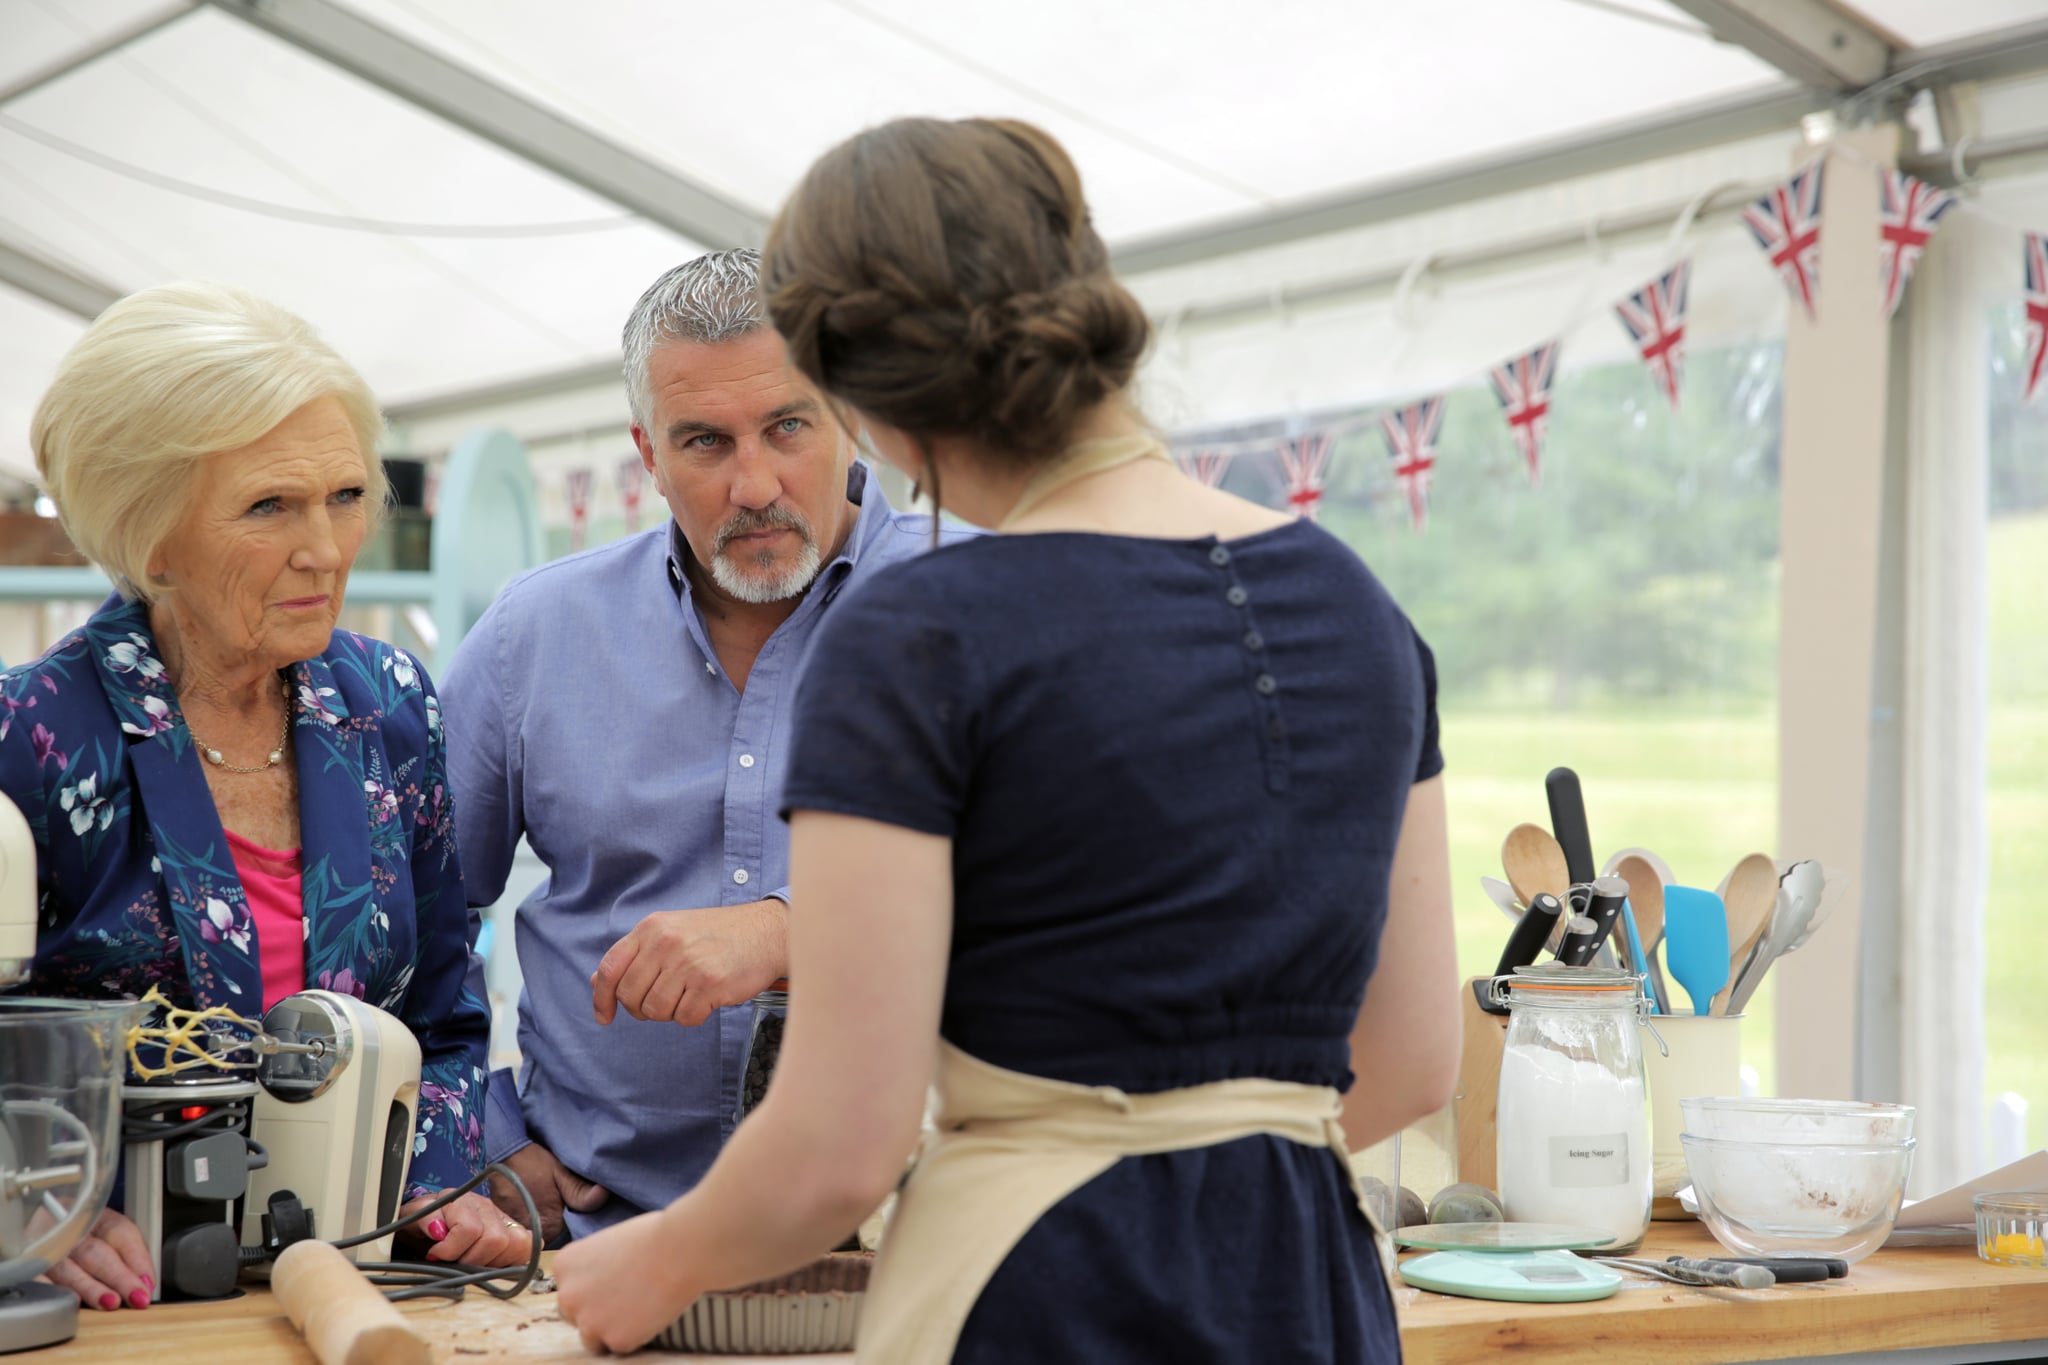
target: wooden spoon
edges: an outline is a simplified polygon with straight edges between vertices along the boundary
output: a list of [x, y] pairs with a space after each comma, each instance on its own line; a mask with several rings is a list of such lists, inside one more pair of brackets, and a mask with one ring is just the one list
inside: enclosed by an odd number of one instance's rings
[[1733, 985], [1742, 972], [1769, 924], [1778, 899], [1779, 879], [1775, 864], [1765, 854], [1753, 853], [1740, 861], [1728, 876], [1724, 898], [1730, 947], [1730, 984], [1715, 995], [1709, 1012], [1719, 1015], [1727, 1012]]
[[1546, 892], [1557, 897], [1566, 910], [1559, 916], [1546, 950], [1555, 952], [1568, 932], [1573, 918], [1569, 893], [1570, 879], [1568, 868], [1561, 846], [1549, 831], [1535, 824], [1523, 823], [1511, 830], [1503, 845], [1502, 860], [1514, 893], [1524, 906], [1530, 905], [1537, 894]]
[[1503, 845], [1502, 856], [1503, 866], [1514, 893], [1524, 906], [1530, 905], [1537, 894], [1547, 892], [1569, 906], [1570, 878], [1562, 848], [1550, 832], [1537, 825], [1525, 823], [1512, 828]]
[[1630, 907], [1640, 938], [1641, 946], [1652, 980], [1652, 990], [1661, 1008], [1669, 1009], [1670, 993], [1660, 965], [1659, 951], [1665, 932], [1664, 884], [1657, 870], [1647, 857], [1630, 853], [1613, 864], [1613, 874], [1621, 876], [1630, 886]]

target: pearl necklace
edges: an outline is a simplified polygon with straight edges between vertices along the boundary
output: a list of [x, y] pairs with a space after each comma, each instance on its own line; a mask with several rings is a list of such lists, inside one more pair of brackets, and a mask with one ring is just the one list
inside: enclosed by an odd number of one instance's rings
[[271, 751], [264, 763], [256, 766], [242, 766], [227, 763], [220, 750], [207, 745], [196, 733], [192, 732], [193, 740], [207, 761], [217, 767], [229, 772], [248, 774], [264, 772], [281, 762], [289, 738], [293, 707], [292, 696], [289, 682], [285, 682], [281, 688], [285, 704], [285, 717], [277, 747]]

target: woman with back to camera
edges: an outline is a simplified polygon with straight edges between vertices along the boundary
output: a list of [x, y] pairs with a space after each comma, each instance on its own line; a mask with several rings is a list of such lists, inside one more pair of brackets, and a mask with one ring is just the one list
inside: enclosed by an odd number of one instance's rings
[[673, 1206], [575, 1244], [557, 1260], [562, 1309], [591, 1345], [623, 1350], [646, 1340], [704, 1291], [788, 1270], [829, 1247], [896, 1183], [935, 1070], [942, 1105], [888, 1229], [860, 1329], [862, 1362], [1384, 1362], [1400, 1356], [1392, 1302], [1342, 1145], [1375, 1141], [1449, 1101], [1459, 1048], [1432, 658], [1370, 571], [1326, 532], [1184, 478], [1135, 410], [1128, 391], [1149, 330], [1141, 308], [1110, 275], [1069, 158], [1047, 134], [1017, 122], [904, 120], [858, 135], [815, 164], [777, 220], [764, 258], [763, 290], [795, 361], [950, 512], [999, 532], [892, 568], [843, 604], [813, 645], [784, 802], [792, 821], [792, 1007], [774, 1085], [703, 1182]]

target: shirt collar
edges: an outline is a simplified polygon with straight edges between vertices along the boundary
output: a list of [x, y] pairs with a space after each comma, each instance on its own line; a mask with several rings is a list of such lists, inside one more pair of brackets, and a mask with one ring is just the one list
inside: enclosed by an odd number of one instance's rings
[[[847, 483], [847, 498], [859, 509], [855, 523], [838, 555], [822, 567], [812, 587], [831, 578], [842, 577], [857, 565], [865, 548], [882, 533], [894, 515], [878, 480], [873, 479], [866, 463], [857, 459], [850, 464]], [[690, 583], [682, 566], [693, 557], [677, 523], [671, 518], [668, 525], [669, 541], [666, 570], [670, 585], [680, 598], [688, 600]]]

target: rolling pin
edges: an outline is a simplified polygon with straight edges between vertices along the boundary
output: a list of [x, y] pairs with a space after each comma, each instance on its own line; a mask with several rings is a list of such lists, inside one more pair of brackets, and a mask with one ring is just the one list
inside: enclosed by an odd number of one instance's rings
[[271, 1288], [320, 1365], [432, 1365], [429, 1347], [388, 1300], [336, 1249], [323, 1241], [307, 1240], [293, 1243], [278, 1256], [271, 1275]]

